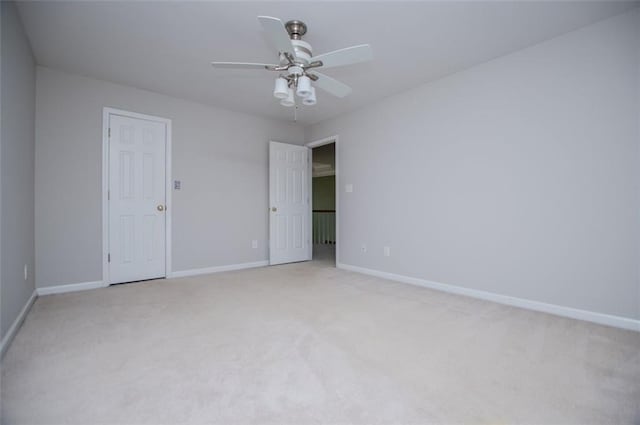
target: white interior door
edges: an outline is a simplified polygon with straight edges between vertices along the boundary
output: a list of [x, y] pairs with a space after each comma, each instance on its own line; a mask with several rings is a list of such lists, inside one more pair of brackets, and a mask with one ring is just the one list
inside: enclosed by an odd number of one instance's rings
[[109, 194], [108, 198], [109, 248], [109, 284], [166, 277], [166, 236], [166, 191], [165, 186], [167, 129], [165, 123], [111, 114], [109, 118]]
[[308, 222], [310, 214], [309, 189], [309, 151], [307, 147], [274, 142], [270, 142], [270, 182], [270, 265], [310, 260], [310, 253], [309, 227]]

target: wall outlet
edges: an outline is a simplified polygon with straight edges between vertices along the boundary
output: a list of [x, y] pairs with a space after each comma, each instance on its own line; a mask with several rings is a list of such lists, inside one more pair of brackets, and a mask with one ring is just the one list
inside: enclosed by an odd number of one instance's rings
[[252, 240], [252, 244], [251, 245], [253, 249], [257, 249], [258, 247], [258, 240]]
[[368, 252], [367, 251], [367, 245], [363, 243], [361, 246], [361, 251], [364, 253]]
[[386, 246], [384, 248], [384, 256], [389, 257], [390, 255], [390, 247]]
[[27, 281], [28, 279], [28, 266], [26, 263], [24, 266], [24, 280]]

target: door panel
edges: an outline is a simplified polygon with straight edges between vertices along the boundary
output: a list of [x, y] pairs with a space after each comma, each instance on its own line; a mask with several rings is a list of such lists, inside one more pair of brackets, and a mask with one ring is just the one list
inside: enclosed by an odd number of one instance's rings
[[277, 264], [310, 260], [310, 244], [308, 230], [308, 221], [310, 204], [308, 191], [309, 165], [309, 149], [305, 147], [275, 142], [270, 142], [270, 264]]
[[165, 184], [166, 162], [166, 124], [158, 122], [112, 114], [109, 118], [110, 137], [109, 142], [109, 255], [109, 284], [164, 277], [166, 273], [165, 237], [166, 227], [165, 209], [166, 201]]

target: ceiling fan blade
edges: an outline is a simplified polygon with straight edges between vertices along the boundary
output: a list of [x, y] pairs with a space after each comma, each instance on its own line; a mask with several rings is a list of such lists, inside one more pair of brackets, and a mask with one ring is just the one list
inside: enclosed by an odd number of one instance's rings
[[317, 76], [318, 78], [313, 84], [318, 87], [331, 94], [337, 97], [342, 98], [348, 95], [352, 92], [351, 88], [343, 83], [328, 76], [317, 72], [313, 72], [313, 75]]
[[278, 50], [279, 53], [287, 53], [295, 58], [295, 52], [288, 33], [282, 21], [277, 18], [266, 16], [258, 16], [258, 19], [267, 35], [269, 39]]
[[252, 63], [228, 62], [211, 62], [211, 64], [214, 68], [227, 69], [234, 69], [261, 70], [259, 69], [266, 70], [271, 70], [270, 68], [279, 66], [277, 65], [268, 64]]
[[324, 68], [336, 67], [358, 63], [372, 60], [373, 54], [371, 47], [367, 44], [359, 45], [345, 48], [326, 53], [313, 57], [310, 61], [322, 61]]

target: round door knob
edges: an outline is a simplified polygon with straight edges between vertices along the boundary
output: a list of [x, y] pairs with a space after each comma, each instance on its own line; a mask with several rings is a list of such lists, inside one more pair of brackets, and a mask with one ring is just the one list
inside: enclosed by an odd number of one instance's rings
[[162, 205], [158, 205], [157, 208], [158, 211], [162, 212], [164, 210], [164, 206]]
[[272, 207], [271, 210], [272, 212], [276, 212], [277, 210], [277, 208], [276, 207]]

